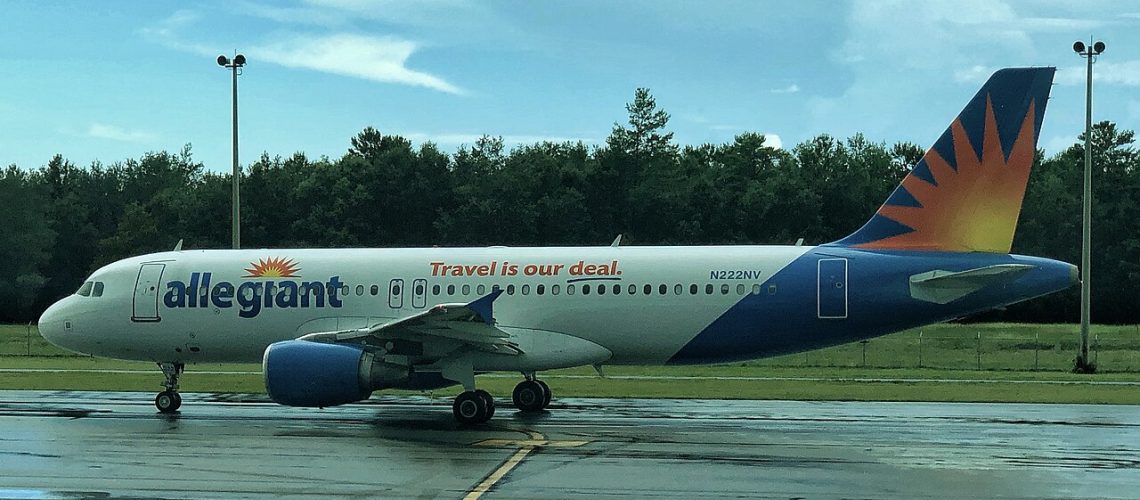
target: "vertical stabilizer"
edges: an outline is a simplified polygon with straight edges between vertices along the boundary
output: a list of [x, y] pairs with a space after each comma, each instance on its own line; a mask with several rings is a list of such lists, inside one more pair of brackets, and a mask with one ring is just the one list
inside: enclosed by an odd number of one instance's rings
[[1006, 253], [1010, 250], [1030, 170], [1034, 161], [1037, 141], [1055, 68], [1004, 68], [991, 77], [869, 221], [856, 232], [834, 244], [861, 248]]

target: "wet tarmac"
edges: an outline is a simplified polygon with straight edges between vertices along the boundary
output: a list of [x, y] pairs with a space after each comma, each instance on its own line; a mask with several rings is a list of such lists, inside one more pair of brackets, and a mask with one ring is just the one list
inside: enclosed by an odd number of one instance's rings
[[186, 497], [349, 496], [437, 498], [561, 498], [578, 496], [807, 498], [1136, 498], [1140, 493], [1140, 406], [752, 401], [556, 399], [549, 412], [535, 416], [519, 414], [502, 399], [495, 418], [488, 425], [466, 429], [452, 422], [450, 400], [421, 397], [377, 397], [365, 403], [321, 410], [283, 408], [256, 396], [185, 394], [181, 414], [166, 417], [155, 412], [147, 393], [0, 391], [0, 498]]

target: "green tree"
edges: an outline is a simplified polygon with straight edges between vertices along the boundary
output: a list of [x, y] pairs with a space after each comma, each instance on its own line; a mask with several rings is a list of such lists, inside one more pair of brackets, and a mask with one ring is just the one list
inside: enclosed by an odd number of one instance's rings
[[48, 189], [35, 176], [12, 165], [0, 172], [0, 199], [7, 201], [0, 204], [0, 227], [5, 228], [0, 241], [0, 261], [5, 262], [0, 268], [0, 321], [7, 322], [22, 320], [38, 313], [33, 308], [42, 289], [49, 280], [49, 264], [55, 233], [49, 227], [47, 220], [50, 210]]

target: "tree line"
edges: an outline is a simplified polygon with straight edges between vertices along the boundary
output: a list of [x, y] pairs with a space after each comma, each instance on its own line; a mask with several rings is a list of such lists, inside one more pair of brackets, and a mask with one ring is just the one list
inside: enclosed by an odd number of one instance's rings
[[[603, 144], [541, 142], [507, 149], [501, 138], [486, 136], [450, 154], [427, 142], [415, 148], [408, 139], [367, 128], [351, 139], [346, 153], [338, 159], [262, 155], [242, 172], [242, 247], [371, 247], [509, 245], [606, 245], [620, 232], [628, 244], [792, 244], [802, 237], [808, 245], [841, 239], [864, 223], [925, 151], [914, 143], [878, 144], [859, 134], [844, 140], [822, 134], [788, 149], [773, 148], [762, 134], [746, 132], [723, 144], [679, 146], [667, 130], [669, 116], [646, 89], [638, 89], [627, 107], [628, 123], [616, 123]], [[151, 152], [137, 159], [79, 167], [58, 155], [36, 170], [11, 165], [0, 172], [0, 299], [0, 322], [30, 322], [51, 302], [74, 291], [91, 271], [120, 258], [171, 248], [181, 239], [185, 248], [229, 248], [231, 175], [206, 170], [187, 146], [178, 152]], [[1140, 157], [1134, 147], [1134, 133], [1102, 121], [1093, 128], [1092, 143], [1095, 178], [1092, 260], [1093, 320], [1105, 323], [1140, 322]], [[1027, 192], [1012, 251], [1079, 263], [1083, 137], [1071, 147], [1047, 158], [1039, 150]], [[986, 315], [987, 319], [1035, 322], [1077, 321], [1080, 310], [1077, 288]]]

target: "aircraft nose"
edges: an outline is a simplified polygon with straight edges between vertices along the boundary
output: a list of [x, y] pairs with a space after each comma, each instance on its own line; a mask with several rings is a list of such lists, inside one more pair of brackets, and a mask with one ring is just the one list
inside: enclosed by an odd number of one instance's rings
[[60, 347], [67, 348], [61, 343], [65, 336], [66, 324], [65, 311], [67, 298], [57, 302], [46, 309], [39, 318], [37, 327], [40, 334], [44, 339], [53, 344]]

